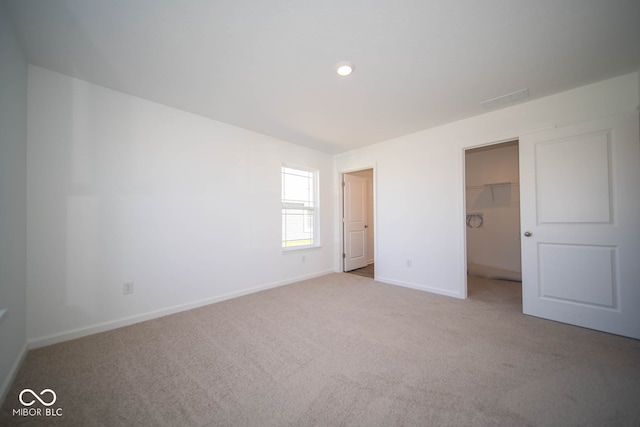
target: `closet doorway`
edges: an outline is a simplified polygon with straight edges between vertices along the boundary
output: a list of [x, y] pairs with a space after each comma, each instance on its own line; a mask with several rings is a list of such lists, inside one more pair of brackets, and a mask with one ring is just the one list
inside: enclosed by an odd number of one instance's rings
[[522, 307], [520, 221], [519, 152], [518, 140], [506, 142], [465, 150], [466, 243], [467, 261], [467, 294], [469, 298], [480, 297], [485, 293], [494, 294], [504, 292], [504, 298]]

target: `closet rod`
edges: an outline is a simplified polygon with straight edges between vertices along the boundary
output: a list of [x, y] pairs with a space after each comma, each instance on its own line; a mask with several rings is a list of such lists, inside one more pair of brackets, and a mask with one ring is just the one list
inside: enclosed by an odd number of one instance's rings
[[500, 183], [491, 183], [479, 185], [466, 186], [466, 189], [483, 189], [488, 187], [501, 186], [507, 186], [505, 185], [515, 186], [519, 185], [519, 182], [502, 182]]

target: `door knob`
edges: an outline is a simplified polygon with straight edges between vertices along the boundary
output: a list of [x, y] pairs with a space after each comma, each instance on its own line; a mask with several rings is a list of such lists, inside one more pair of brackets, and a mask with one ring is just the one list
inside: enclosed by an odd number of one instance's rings
[[525, 233], [524, 231], [524, 236], [526, 237], [530, 237], [532, 236], [532, 232], [528, 231], [526, 231]]

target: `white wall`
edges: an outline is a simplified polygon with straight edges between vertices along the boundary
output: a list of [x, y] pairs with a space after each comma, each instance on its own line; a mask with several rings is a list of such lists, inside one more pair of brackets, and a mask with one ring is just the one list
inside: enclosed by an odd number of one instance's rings
[[0, 406], [1, 406], [22, 356], [26, 350], [26, 214], [26, 134], [27, 65], [18, 42], [6, 16], [2, 5], [0, 5], [0, 310], [6, 310], [0, 319]]
[[[376, 164], [376, 220], [377, 238], [376, 276], [378, 280], [462, 298], [466, 297], [465, 256], [465, 217], [463, 167], [464, 149], [500, 141], [508, 141], [541, 128], [564, 125], [617, 114], [627, 114], [636, 110], [638, 103], [638, 74], [633, 73], [536, 100], [376, 144], [336, 156], [336, 179], [341, 172]], [[408, 259], [412, 260], [412, 268], [406, 265]]]
[[[502, 144], [477, 151], [467, 152], [465, 158], [466, 204], [466, 213], [482, 213], [483, 225], [477, 228], [466, 227], [467, 265], [474, 263], [519, 272], [521, 271], [520, 238], [519, 169], [518, 144]], [[487, 187], [486, 184], [511, 182], [511, 185], [504, 185]]]
[[[151, 317], [154, 312], [165, 313], [332, 271], [334, 264], [334, 205], [332, 156], [74, 79], [29, 65], [28, 230], [28, 339], [37, 346]], [[281, 249], [281, 162], [307, 166], [320, 170], [320, 216], [321, 248], [283, 253]], [[123, 282], [134, 282], [134, 295], [122, 295]]]

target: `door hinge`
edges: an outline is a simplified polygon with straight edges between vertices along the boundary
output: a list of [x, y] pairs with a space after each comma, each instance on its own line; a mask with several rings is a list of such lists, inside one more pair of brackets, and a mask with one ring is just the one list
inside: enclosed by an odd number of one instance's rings
[[344, 186], [345, 188], [346, 184], [343, 180], [342, 185], [343, 188]]
[[347, 258], [346, 257], [346, 255], [344, 252], [342, 255], [343, 259]]

